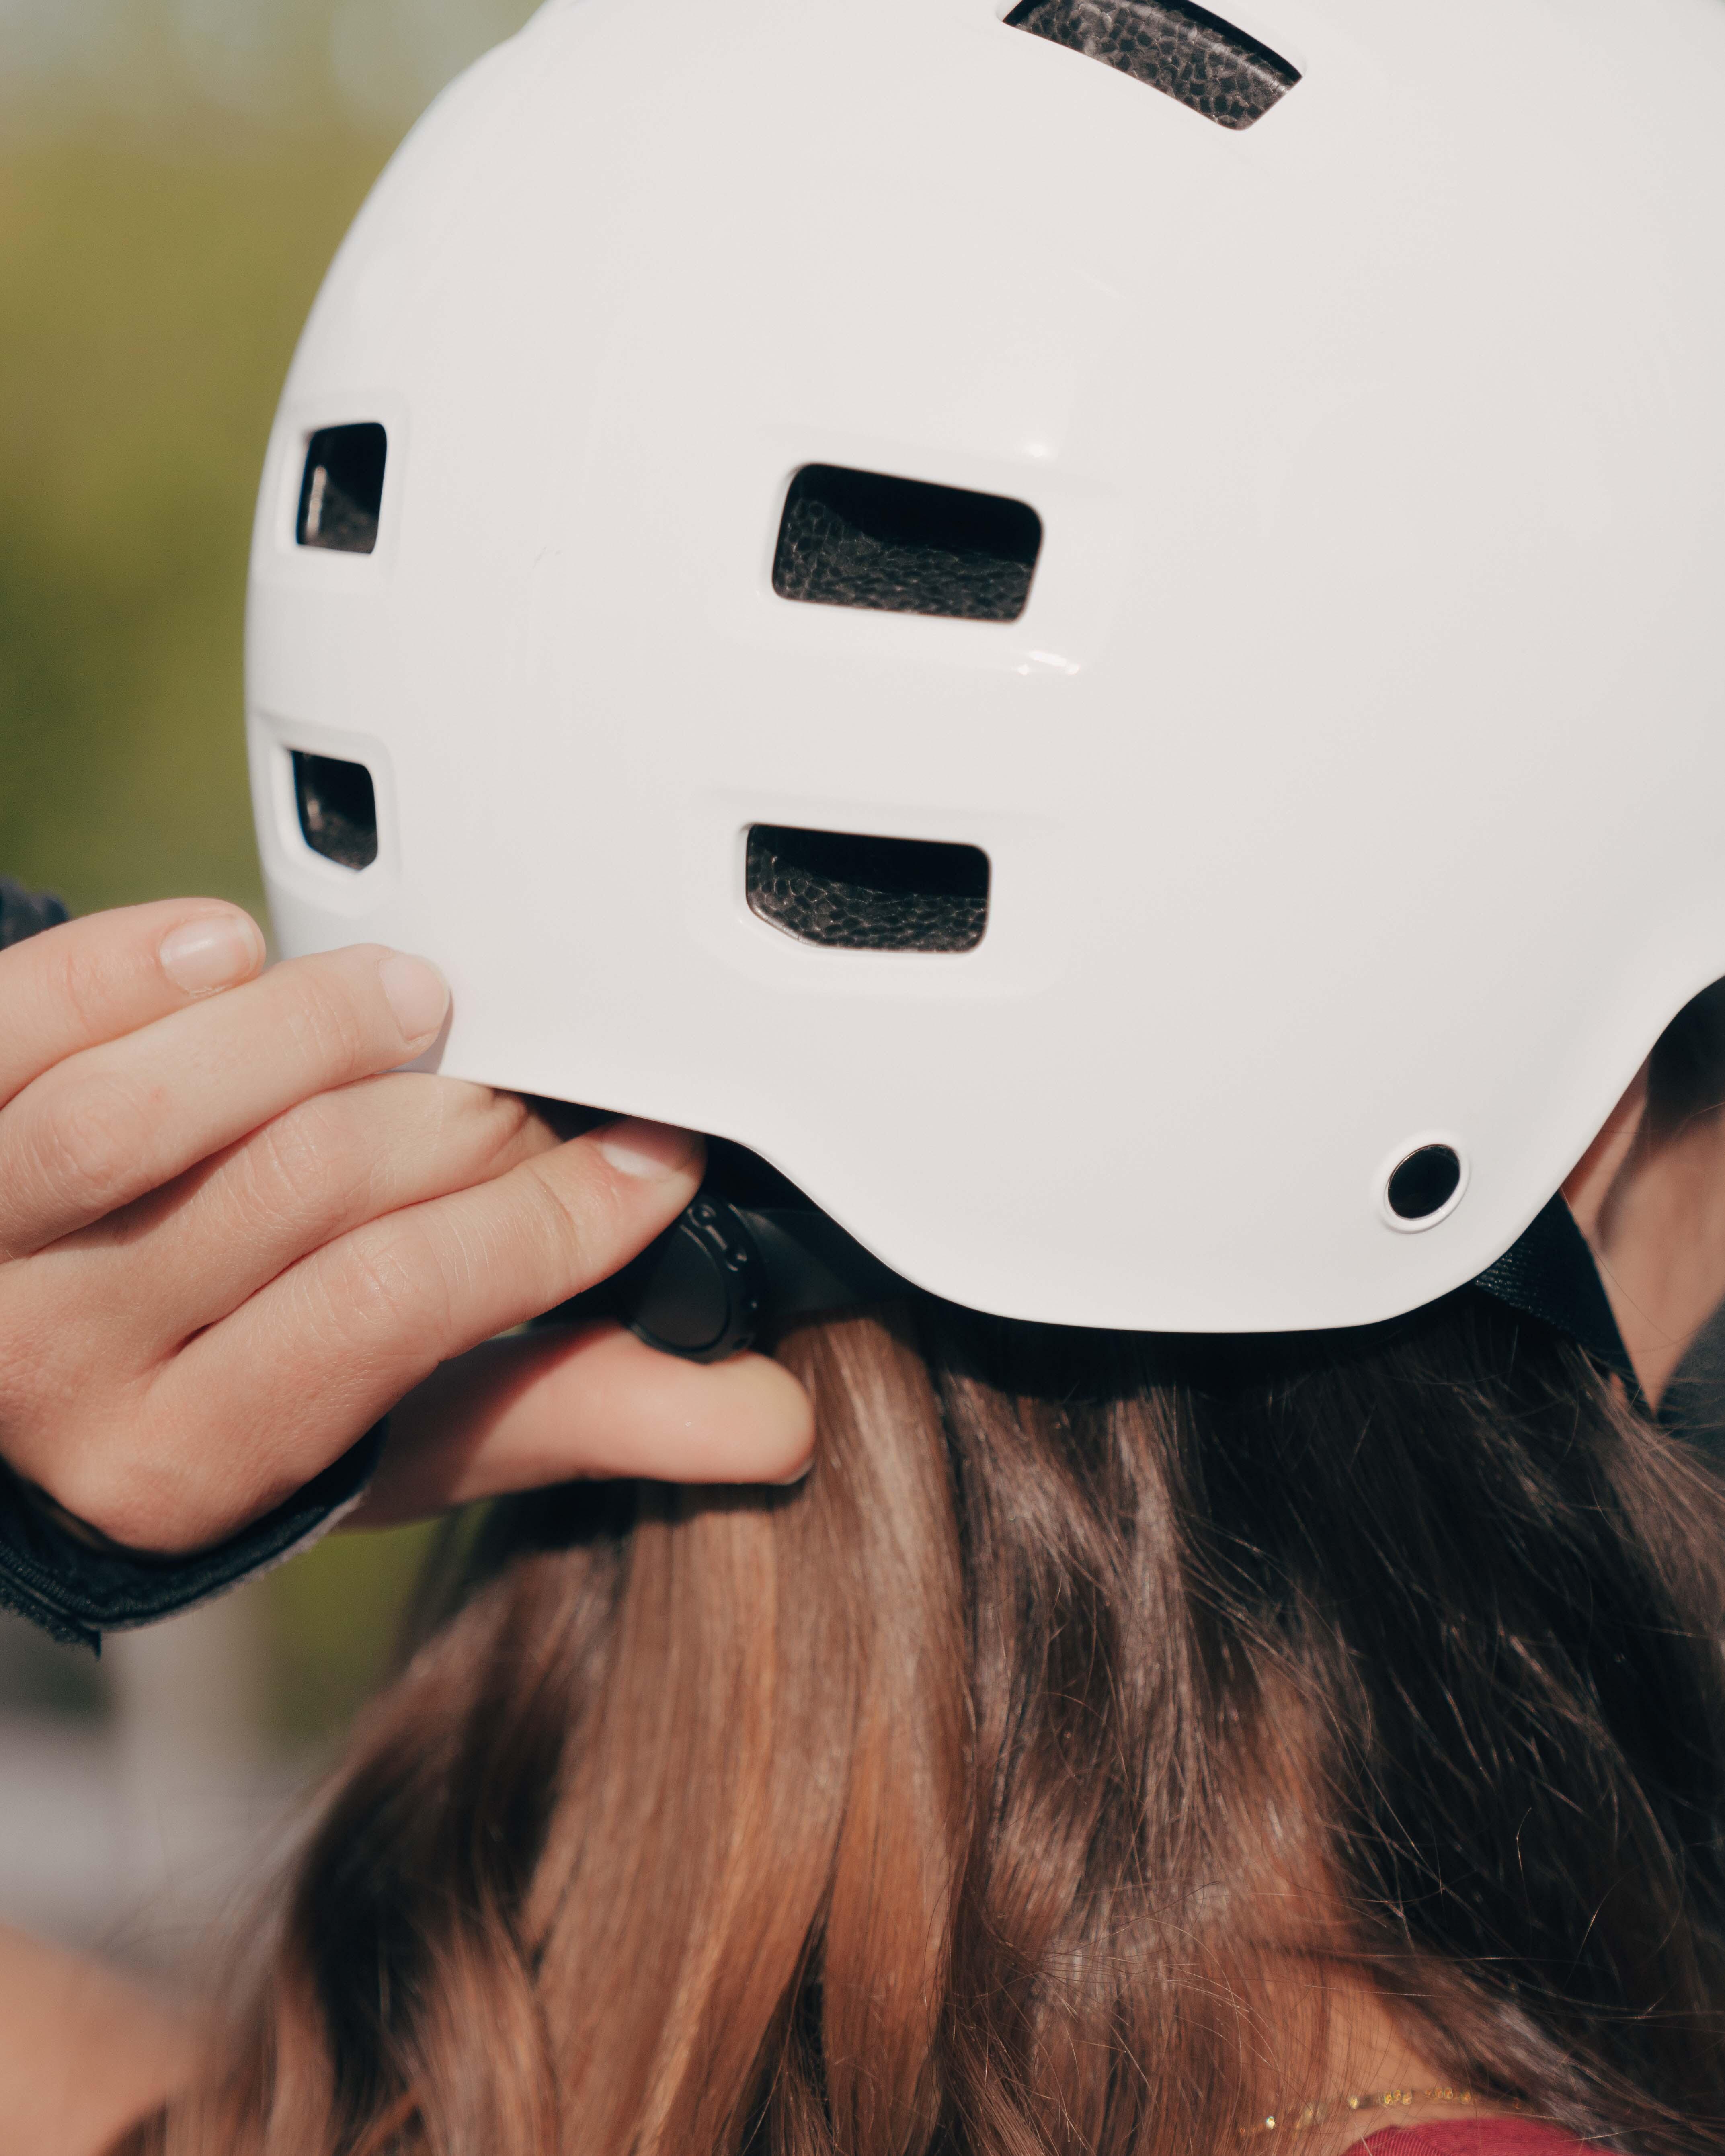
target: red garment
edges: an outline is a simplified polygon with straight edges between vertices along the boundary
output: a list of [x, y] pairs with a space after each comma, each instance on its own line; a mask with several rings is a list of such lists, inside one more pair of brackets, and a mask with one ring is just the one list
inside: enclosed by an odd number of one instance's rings
[[1510, 2116], [1435, 2120], [1425, 2123], [1387, 2128], [1372, 2134], [1357, 2146], [1358, 2156], [1589, 2156], [1584, 2146], [1558, 2128], [1540, 2122]]

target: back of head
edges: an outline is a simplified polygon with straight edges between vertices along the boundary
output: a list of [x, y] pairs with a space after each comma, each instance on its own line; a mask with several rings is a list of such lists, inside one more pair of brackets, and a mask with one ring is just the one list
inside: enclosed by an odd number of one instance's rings
[[1669, 2152], [1725, 2148], [1722, 1501], [1709, 1480], [1555, 1334], [1468, 1291], [1406, 1320], [1358, 1333], [1204, 1342], [1013, 1326], [927, 1300], [804, 1327], [781, 1346], [818, 1401], [820, 1464], [801, 1488], [768, 1495], [593, 1486], [504, 1506], [485, 1524], [447, 1614], [362, 1728], [297, 1872], [217, 2087], [145, 2137], [172, 2150], [486, 2150], [492, 2156], [953, 2152], [1228, 2150], [1263, 2109], [1319, 2097], [1347, 2057], [1327, 2019], [1352, 1996], [1378, 2001], [1444, 2078], [1616, 2143]]
[[[1661, 0], [1633, 34], [1603, 5], [1463, 0], [1446, 11], [1260, 0], [1236, 23], [1185, 0], [554, 1], [414, 131], [343, 248], [298, 352], [267, 458], [252, 560], [247, 701], [260, 845], [280, 947], [303, 953], [369, 936], [437, 955], [454, 991], [445, 1074], [678, 1122], [747, 1147], [911, 1290], [887, 1317], [823, 1317], [781, 1342], [818, 1401], [819, 1466], [794, 1492], [586, 1488], [498, 1510], [444, 1620], [363, 1728], [303, 1860], [219, 2086], [157, 2130], [173, 2149], [558, 2156], [995, 2156], [1221, 2151], [1253, 2117], [1333, 2093], [1368, 2005], [1450, 2082], [1650, 2151], [1725, 2148], [1722, 1501], [1540, 1316], [1567, 1323], [1528, 1244], [1554, 1208], [1611, 1345], [1617, 1328], [1558, 1190], [1671, 1014], [1725, 968], [1716, 599], [1725, 558], [1725, 301], [1692, 265], [1717, 254], [1725, 16], [1710, 0]], [[683, 1340], [717, 1354], [774, 1307], [768, 1245], [713, 1233], [715, 1206], [690, 1231], [749, 1325]], [[1528, 1320], [1468, 1290], [1513, 1261]]]

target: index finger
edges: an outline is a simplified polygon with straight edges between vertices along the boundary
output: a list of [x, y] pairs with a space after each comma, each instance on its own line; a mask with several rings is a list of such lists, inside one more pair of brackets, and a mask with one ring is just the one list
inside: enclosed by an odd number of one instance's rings
[[3, 1106], [44, 1072], [82, 1050], [114, 1041], [212, 993], [253, 978], [264, 963], [263, 934], [244, 911], [223, 901], [193, 899], [161, 901], [105, 912], [63, 924], [0, 952], [0, 1106]]

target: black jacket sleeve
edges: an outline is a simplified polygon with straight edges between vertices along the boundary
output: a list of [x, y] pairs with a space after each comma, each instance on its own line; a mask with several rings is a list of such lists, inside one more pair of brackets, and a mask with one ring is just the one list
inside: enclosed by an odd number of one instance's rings
[[[58, 1639], [99, 1649], [102, 1632], [144, 1625], [202, 1602], [286, 1558], [316, 1540], [362, 1497], [375, 1470], [388, 1427], [383, 1422], [287, 1502], [218, 1547], [185, 1558], [160, 1558], [125, 1549], [71, 1521], [0, 1464], [0, 1607], [18, 1612]], [[65, 921], [68, 914], [59, 901], [0, 878], [0, 950]]]
[[58, 1640], [98, 1649], [104, 1632], [141, 1627], [192, 1607], [275, 1565], [318, 1540], [362, 1496], [377, 1465], [388, 1424], [380, 1423], [367, 1437], [280, 1507], [222, 1544], [186, 1558], [160, 1558], [131, 1551], [72, 1524], [4, 1467], [0, 1466], [0, 1605], [20, 1614]]
[[64, 923], [69, 916], [60, 901], [49, 895], [28, 892], [10, 880], [0, 876], [0, 949], [5, 948], [44, 930]]

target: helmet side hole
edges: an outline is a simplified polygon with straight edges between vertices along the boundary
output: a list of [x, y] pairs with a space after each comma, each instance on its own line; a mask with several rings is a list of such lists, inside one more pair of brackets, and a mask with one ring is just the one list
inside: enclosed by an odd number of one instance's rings
[[1243, 30], [1187, 0], [1024, 0], [1004, 18], [1006, 23], [1102, 62], [1168, 96], [1219, 126], [1237, 132], [1256, 123], [1301, 79], [1291, 64]]
[[977, 947], [986, 927], [990, 880], [988, 856], [974, 846], [755, 824], [748, 832], [745, 893], [752, 913], [794, 939], [834, 948], [886, 952], [958, 953]]
[[773, 573], [773, 589], [781, 598], [805, 603], [996, 622], [1014, 621], [1024, 613], [1042, 540], [1042, 523], [1034, 508], [1008, 498], [844, 468], [810, 465], [798, 471], [789, 488], [778, 536]]
[[310, 850], [340, 866], [357, 871], [371, 866], [379, 854], [375, 787], [370, 770], [360, 763], [295, 751], [291, 752], [295, 799], [300, 834]]
[[307, 446], [296, 521], [296, 542], [302, 547], [367, 555], [375, 550], [378, 535], [388, 450], [387, 432], [382, 424], [367, 423], [325, 429], [312, 434]]

